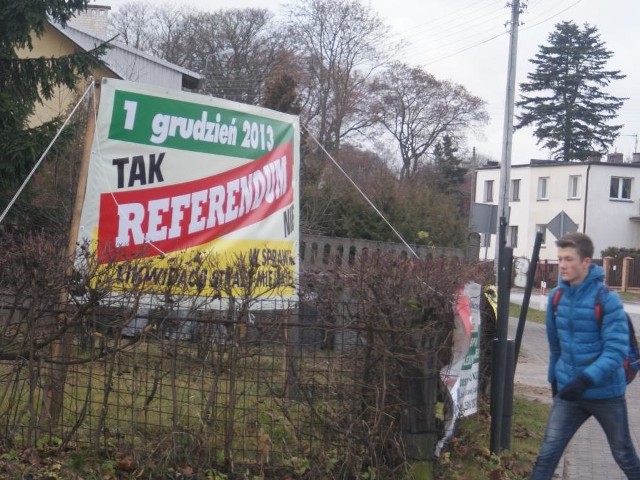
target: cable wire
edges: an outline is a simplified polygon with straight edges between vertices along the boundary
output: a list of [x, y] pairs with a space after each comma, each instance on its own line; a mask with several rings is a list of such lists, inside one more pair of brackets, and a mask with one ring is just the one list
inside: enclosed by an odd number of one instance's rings
[[394, 233], [416, 258], [420, 257], [402, 236], [393, 226], [357, 184], [346, 172], [333, 157], [316, 138], [306, 126], [302, 125], [302, 127], [321, 149], [331, 160], [342, 173], [345, 177], [356, 189], [382, 219], [391, 229]]

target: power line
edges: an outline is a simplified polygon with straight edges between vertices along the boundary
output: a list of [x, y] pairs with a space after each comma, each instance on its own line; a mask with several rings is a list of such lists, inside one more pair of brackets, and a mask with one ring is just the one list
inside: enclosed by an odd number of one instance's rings
[[[427, 66], [456, 56], [469, 50], [476, 48], [508, 34], [509, 32], [505, 30], [499, 33], [490, 34], [486, 37], [479, 41], [466, 45], [455, 51], [445, 54], [441, 56], [419, 62], [422, 65]], [[537, 11], [537, 17], [534, 17], [534, 20], [542, 19], [531, 25], [522, 28], [519, 30], [528, 30], [543, 24], [569, 10], [582, 2], [582, 0], [578, 0], [552, 14], [544, 17]], [[461, 42], [489, 31], [487, 28], [481, 32], [466, 36], [460, 39]], [[531, 13], [532, 9], [530, 6], [525, 13]], [[557, 7], [561, 5], [556, 2], [553, 6]], [[418, 53], [410, 55], [410, 58], [418, 55]], [[525, 21], [523, 25], [528, 25]], [[420, 54], [424, 54], [422, 51]]]

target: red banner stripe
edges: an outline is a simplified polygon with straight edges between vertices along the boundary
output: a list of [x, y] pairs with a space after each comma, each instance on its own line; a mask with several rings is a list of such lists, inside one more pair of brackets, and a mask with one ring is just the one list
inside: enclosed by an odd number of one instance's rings
[[210, 177], [173, 185], [120, 192], [104, 193], [100, 196], [98, 237], [99, 263], [155, 256], [161, 253], [169, 253], [205, 244], [241, 228], [260, 222], [293, 202], [293, 151], [290, 143], [275, 149], [266, 156], [241, 166]]

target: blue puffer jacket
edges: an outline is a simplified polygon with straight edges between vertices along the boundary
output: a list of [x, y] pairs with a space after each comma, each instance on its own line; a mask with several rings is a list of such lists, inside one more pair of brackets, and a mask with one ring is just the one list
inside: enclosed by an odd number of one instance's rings
[[601, 300], [603, 311], [602, 327], [598, 325], [595, 312], [596, 297], [603, 286], [604, 272], [600, 266], [592, 264], [586, 278], [580, 285], [572, 286], [562, 280], [557, 288], [564, 289], [554, 317], [552, 301], [555, 289], [550, 293], [546, 319], [547, 333], [550, 349], [550, 359], [548, 377], [550, 383], [556, 380], [559, 391], [580, 374], [585, 374], [592, 382], [592, 386], [583, 394], [582, 399], [606, 399], [625, 395], [626, 383], [623, 363], [628, 353], [628, 327], [622, 303], [616, 292], [602, 291]]

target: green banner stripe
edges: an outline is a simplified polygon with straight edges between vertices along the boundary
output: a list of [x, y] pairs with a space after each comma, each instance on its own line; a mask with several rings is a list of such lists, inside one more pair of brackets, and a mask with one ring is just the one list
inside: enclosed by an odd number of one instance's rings
[[265, 117], [227, 109], [172, 99], [116, 90], [115, 95], [111, 122], [108, 135], [110, 139], [147, 145], [152, 145], [190, 151], [254, 159], [261, 157], [278, 146], [293, 139], [294, 128], [292, 124]]

